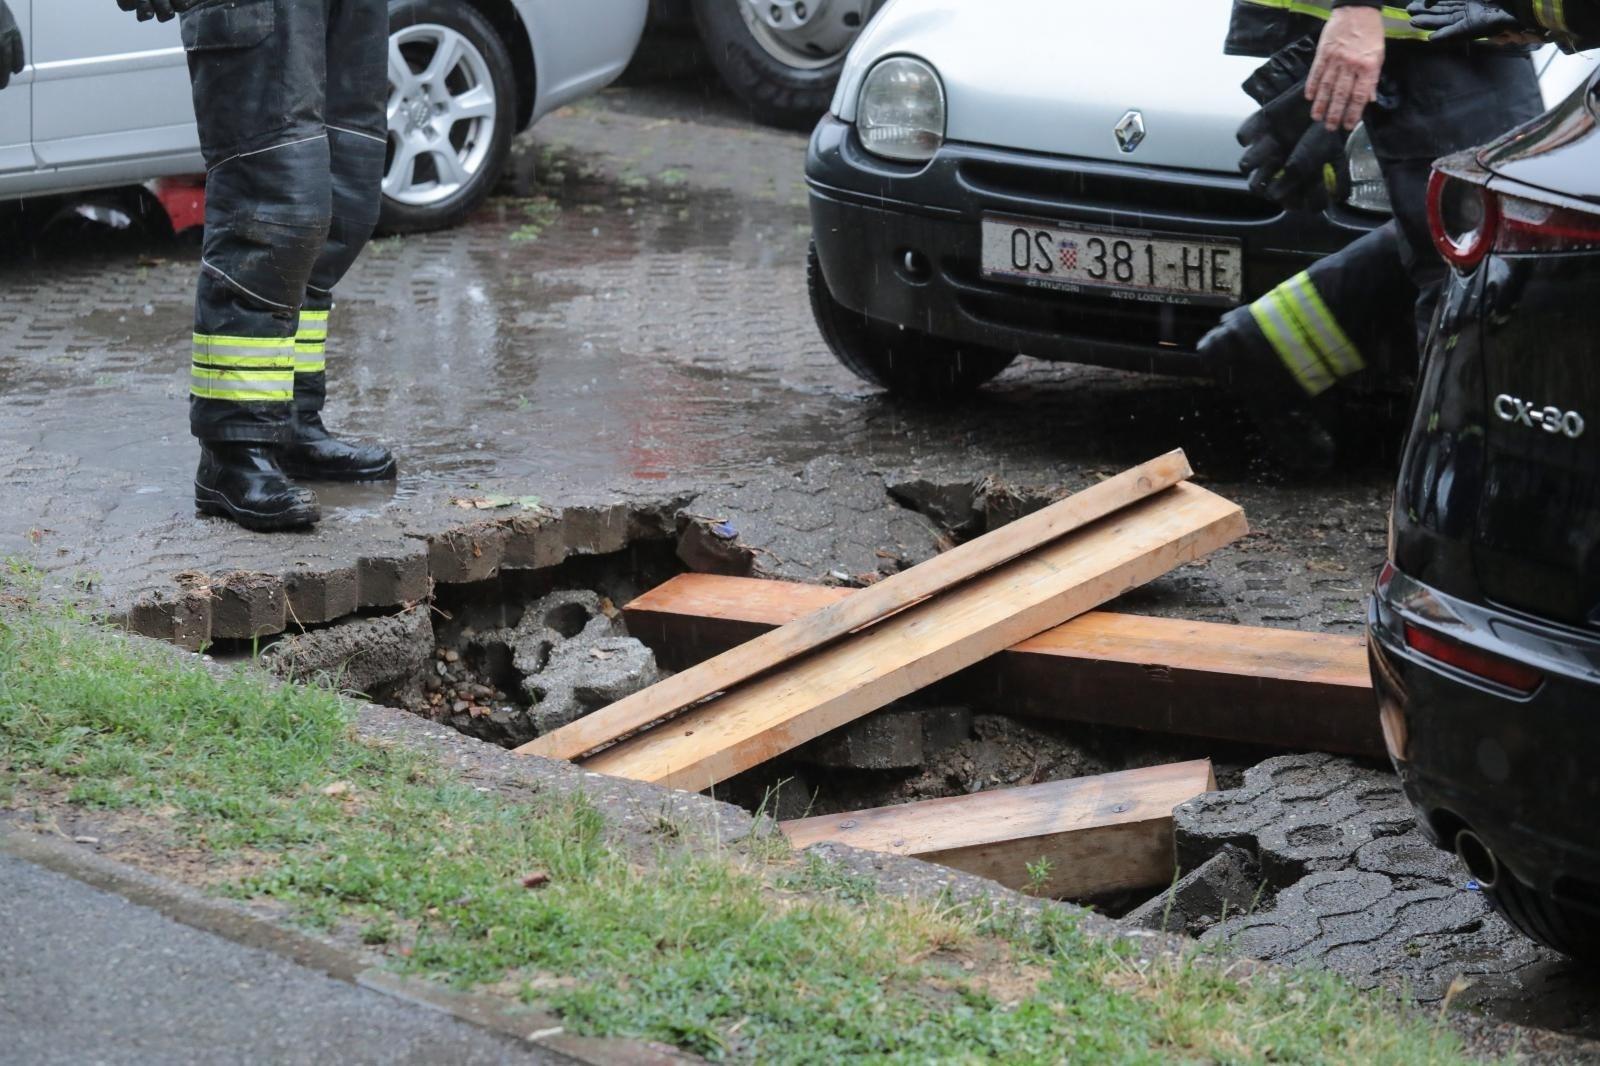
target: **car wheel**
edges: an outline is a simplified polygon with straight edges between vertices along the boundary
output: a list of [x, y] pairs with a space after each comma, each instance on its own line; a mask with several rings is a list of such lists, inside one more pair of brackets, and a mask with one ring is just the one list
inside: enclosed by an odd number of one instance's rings
[[1015, 355], [989, 348], [965, 345], [876, 321], [845, 307], [832, 297], [822, 273], [814, 243], [808, 255], [807, 280], [813, 314], [822, 336], [839, 362], [859, 377], [900, 397], [923, 402], [948, 402], [967, 395], [1003, 371], [1015, 360]]
[[506, 44], [483, 16], [467, 4], [445, 0], [397, 0], [390, 4], [388, 146], [380, 228], [387, 232], [412, 232], [455, 226], [482, 202], [496, 183], [509, 153], [517, 107], [517, 84]]
[[792, 128], [810, 128], [827, 109], [841, 73], [846, 53], [882, 0], [693, 0], [694, 15], [703, 43], [724, 82], [761, 122]]
[[1483, 887], [1484, 894], [1496, 911], [1510, 924], [1529, 938], [1573, 959], [1590, 963], [1600, 962], [1600, 917], [1585, 909], [1578, 909], [1537, 891], [1522, 882], [1509, 871], [1504, 871], [1493, 887]]

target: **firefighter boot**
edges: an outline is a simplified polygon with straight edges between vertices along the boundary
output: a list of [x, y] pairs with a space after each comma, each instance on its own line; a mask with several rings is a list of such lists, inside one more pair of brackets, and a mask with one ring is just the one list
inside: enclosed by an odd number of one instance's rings
[[1202, 338], [1197, 349], [1213, 379], [1241, 402], [1270, 449], [1285, 468], [1296, 474], [1307, 475], [1325, 472], [1334, 466], [1338, 450], [1333, 436], [1313, 411], [1309, 397], [1290, 380], [1282, 367], [1258, 341], [1259, 332], [1252, 327], [1248, 308], [1239, 308], [1225, 316], [1222, 323]]
[[273, 446], [255, 443], [203, 442], [195, 484], [196, 507], [201, 513], [229, 518], [248, 529], [263, 533], [310, 527], [321, 518], [315, 496], [308, 490], [293, 484], [275, 461]]
[[391, 453], [380, 445], [346, 441], [334, 436], [325, 428], [318, 411], [296, 410], [292, 416], [290, 440], [277, 446], [276, 458], [283, 471], [293, 478], [312, 481], [358, 482], [392, 480], [397, 476], [397, 465]]

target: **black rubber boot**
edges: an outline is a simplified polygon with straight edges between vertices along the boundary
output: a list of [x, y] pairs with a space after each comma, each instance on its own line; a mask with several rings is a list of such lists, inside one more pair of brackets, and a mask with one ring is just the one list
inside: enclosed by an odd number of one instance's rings
[[342, 440], [329, 433], [317, 412], [297, 412], [293, 418], [293, 440], [276, 448], [277, 460], [283, 471], [293, 478], [312, 481], [358, 482], [391, 480], [396, 477], [397, 467], [392, 454], [383, 446]]
[[262, 532], [276, 532], [310, 527], [320, 519], [320, 509], [312, 491], [293, 484], [276, 462], [272, 445], [212, 442], [202, 444], [201, 457], [195, 480], [196, 507], [201, 513], [229, 518], [245, 528]]

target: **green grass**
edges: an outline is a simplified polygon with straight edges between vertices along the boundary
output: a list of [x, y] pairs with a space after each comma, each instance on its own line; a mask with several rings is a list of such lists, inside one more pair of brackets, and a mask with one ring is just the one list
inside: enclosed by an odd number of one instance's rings
[[660, 1039], [704, 1055], [774, 1062], [1017, 1062], [1445, 1062], [1463, 1055], [1455, 1036], [1327, 976], [1277, 973], [1238, 976], [1206, 957], [1140, 961], [1128, 947], [1085, 934], [1073, 914], [1052, 910], [1039, 919], [948, 903], [912, 903], [879, 896], [871, 882], [811, 857], [797, 858], [770, 847], [687, 849], [668, 825], [650, 855], [617, 846], [598, 810], [578, 798], [518, 804], [461, 785], [415, 757], [361, 743], [351, 735], [348, 706], [328, 691], [273, 686], [244, 671], [220, 677], [90, 627], [62, 612], [18, 603], [0, 609], [0, 797], [142, 812], [186, 846], [214, 856], [224, 892], [281, 902], [300, 922], [355, 930], [402, 969], [462, 985], [496, 984], [558, 1010], [575, 1032]]

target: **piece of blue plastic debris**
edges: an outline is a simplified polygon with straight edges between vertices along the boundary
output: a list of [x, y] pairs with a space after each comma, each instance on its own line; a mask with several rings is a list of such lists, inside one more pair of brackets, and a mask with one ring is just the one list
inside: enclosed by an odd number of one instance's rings
[[739, 535], [737, 530], [731, 522], [724, 521], [711, 527], [711, 532], [716, 536], [722, 539], [729, 540], [736, 539]]

